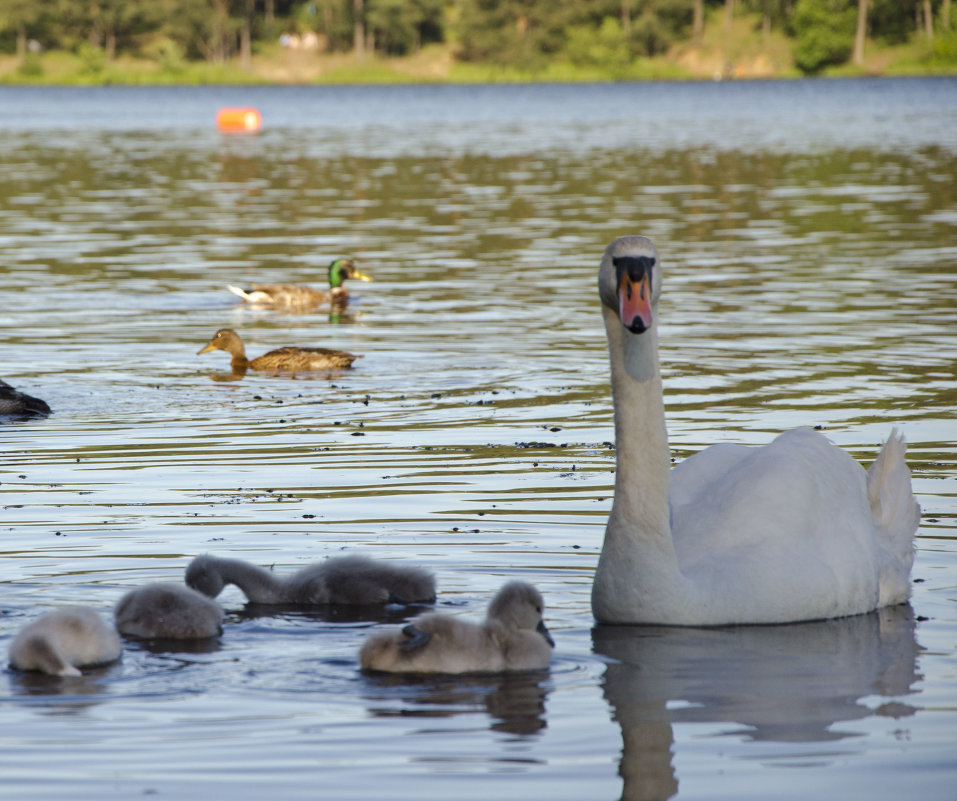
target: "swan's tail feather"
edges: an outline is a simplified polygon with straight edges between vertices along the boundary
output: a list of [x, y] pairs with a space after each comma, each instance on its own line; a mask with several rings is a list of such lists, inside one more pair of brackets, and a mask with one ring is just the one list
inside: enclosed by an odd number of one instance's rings
[[909, 596], [909, 578], [914, 556], [914, 536], [920, 521], [920, 507], [913, 495], [910, 472], [905, 462], [906, 442], [904, 436], [895, 428], [874, 462], [867, 471], [867, 491], [872, 514], [876, 525], [886, 538], [884, 543], [889, 563], [883, 573], [881, 581], [881, 605], [906, 601]]

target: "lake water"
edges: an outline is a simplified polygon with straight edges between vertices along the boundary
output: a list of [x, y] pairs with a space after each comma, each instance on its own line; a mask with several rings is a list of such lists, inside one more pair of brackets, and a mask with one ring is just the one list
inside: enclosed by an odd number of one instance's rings
[[[14, 799], [240, 798], [419, 799], [952, 799], [957, 781], [957, 421], [957, 284], [957, 79], [465, 87], [0, 89], [0, 378], [50, 402], [50, 418], [0, 424], [0, 651], [23, 624], [59, 603], [87, 603], [107, 614], [125, 590], [151, 580], [177, 580], [196, 553], [231, 555], [286, 572], [334, 554], [354, 551], [426, 566], [438, 575], [439, 609], [478, 618], [502, 581], [521, 577], [541, 588], [557, 649], [549, 672], [509, 677], [386, 679], [360, 673], [356, 651], [371, 629], [406, 619], [404, 609], [387, 609], [378, 617], [247, 609], [235, 587], [220, 596], [228, 615], [223, 637], [204, 649], [168, 648], [128, 640], [121, 663], [69, 680], [0, 672], [0, 789]], [[676, 460], [718, 440], [760, 444], [793, 425], [816, 426], [866, 464], [895, 425], [904, 430], [922, 515], [911, 605], [850, 619], [788, 626], [693, 629], [594, 626], [588, 598], [613, 489], [612, 409], [595, 273], [605, 244], [631, 232], [652, 236], [667, 267], [661, 333], [668, 424]], [[242, 309], [224, 285], [266, 279], [322, 285], [325, 266], [336, 255], [353, 255], [375, 283], [355, 285], [348, 315]], [[224, 325], [239, 330], [252, 356], [284, 344], [333, 346], [364, 355], [347, 374], [294, 379], [255, 374], [230, 381], [225, 353], [195, 354]], [[229, 104], [257, 105], [266, 121], [260, 136], [224, 138], [213, 128], [216, 109]]]

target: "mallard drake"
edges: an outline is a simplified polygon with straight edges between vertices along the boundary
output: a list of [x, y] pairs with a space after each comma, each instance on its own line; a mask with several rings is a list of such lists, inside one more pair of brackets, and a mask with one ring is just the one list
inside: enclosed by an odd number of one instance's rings
[[279, 577], [265, 569], [238, 559], [221, 558], [207, 554], [196, 557], [187, 568], [184, 581], [191, 587], [213, 598], [219, 595], [225, 585], [234, 584], [240, 588], [250, 602], [262, 604], [373, 605], [389, 603], [432, 603], [435, 598], [435, 582], [432, 574], [423, 569], [357, 555], [333, 557], [306, 567], [287, 577]]
[[543, 669], [549, 664], [554, 643], [543, 621], [543, 600], [536, 588], [524, 582], [514, 581], [505, 584], [491, 602], [484, 623], [466, 621], [454, 616], [435, 613], [424, 614], [402, 628], [383, 631], [370, 636], [361, 647], [359, 658], [362, 669], [394, 673], [492, 673]]
[[9, 652], [9, 661], [12, 667], [26, 671], [39, 671], [50, 675], [67, 676], [81, 676], [79, 668], [110, 663], [121, 657], [121, 643], [115, 630], [104, 621], [95, 610], [82, 606], [71, 606], [49, 612], [23, 628], [12, 641]]
[[228, 289], [248, 303], [275, 307], [304, 308], [321, 305], [328, 302], [334, 307], [341, 307], [347, 305], [349, 294], [343, 282], [347, 279], [355, 279], [363, 281], [373, 281], [371, 277], [359, 271], [354, 262], [345, 258], [338, 258], [331, 262], [328, 269], [329, 291], [293, 284], [275, 284], [253, 283], [248, 290], [230, 285]]
[[197, 356], [217, 349], [226, 351], [231, 354], [231, 365], [234, 371], [241, 371], [250, 368], [257, 370], [292, 372], [349, 368], [354, 360], [361, 357], [344, 351], [322, 348], [286, 347], [278, 348], [251, 360], [247, 359], [243, 342], [240, 337], [234, 330], [226, 328], [218, 331], [207, 345], [198, 351]]
[[33, 416], [50, 414], [51, 410], [47, 403], [42, 400], [15, 389], [4, 381], [0, 379], [0, 415], [25, 416]]
[[223, 612], [217, 603], [203, 594], [184, 585], [160, 582], [147, 585], [130, 591], [121, 598], [113, 611], [117, 628], [122, 634], [151, 639], [203, 639], [217, 636], [222, 633]]

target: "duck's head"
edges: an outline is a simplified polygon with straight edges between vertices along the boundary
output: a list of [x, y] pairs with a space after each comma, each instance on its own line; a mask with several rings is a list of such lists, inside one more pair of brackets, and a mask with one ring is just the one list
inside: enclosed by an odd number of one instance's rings
[[510, 629], [519, 630], [536, 630], [554, 648], [554, 642], [543, 620], [544, 603], [541, 595], [535, 587], [524, 582], [514, 581], [504, 584], [491, 603], [488, 612], [488, 617], [498, 621]]
[[614, 311], [624, 327], [633, 333], [640, 334], [649, 329], [653, 323], [661, 288], [661, 272], [657, 251], [650, 239], [642, 236], [626, 236], [614, 240], [606, 249], [602, 258], [599, 274], [599, 293], [603, 304]]
[[238, 334], [233, 329], [225, 328], [217, 331], [209, 343], [197, 352], [197, 356], [217, 349], [226, 351], [235, 355], [244, 353], [244, 347]]
[[338, 258], [331, 262], [328, 272], [330, 288], [334, 288], [341, 287], [345, 279], [357, 279], [363, 281], [373, 281], [371, 277], [359, 271], [352, 259]]

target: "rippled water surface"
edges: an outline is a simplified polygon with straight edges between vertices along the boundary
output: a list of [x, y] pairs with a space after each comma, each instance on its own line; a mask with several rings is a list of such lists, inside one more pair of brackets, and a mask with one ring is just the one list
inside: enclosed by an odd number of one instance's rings
[[[525, 676], [401, 680], [362, 675], [355, 655], [367, 632], [413, 613], [391, 607], [377, 616], [247, 608], [235, 587], [220, 596], [228, 613], [223, 637], [198, 651], [128, 640], [121, 663], [69, 680], [0, 672], [0, 787], [17, 799], [200, 798], [460, 799], [951, 798], [957, 777], [957, 534], [955, 528], [957, 265], [957, 80], [579, 86], [268, 89], [0, 89], [0, 377], [52, 405], [50, 418], [0, 423], [0, 650], [21, 626], [55, 604], [87, 603], [107, 613], [125, 590], [150, 580], [179, 580], [191, 556], [208, 551], [286, 570], [349, 551], [426, 565], [438, 575], [440, 609], [478, 618], [502, 581], [522, 577], [541, 588], [557, 647], [550, 671]], [[895, 424], [905, 431], [922, 516], [911, 605], [857, 618], [789, 626], [701, 630], [594, 626], [588, 597], [613, 490], [612, 409], [595, 279], [601, 251], [611, 238], [636, 232], [655, 238], [666, 270], [661, 336], [668, 423], [676, 460], [716, 441], [759, 443], [792, 426], [815, 425], [866, 464]], [[224, 285], [267, 279], [322, 285], [325, 266], [335, 256], [351, 254], [376, 281], [355, 285], [348, 313], [291, 313], [241, 308]], [[291, 378], [250, 373], [236, 381], [222, 352], [195, 355], [218, 327], [240, 330], [252, 356], [284, 344], [333, 346], [364, 356], [349, 373]], [[266, 121], [261, 136], [223, 139], [212, 127], [217, 108], [237, 103], [258, 105]]]

